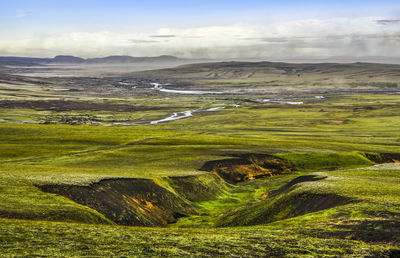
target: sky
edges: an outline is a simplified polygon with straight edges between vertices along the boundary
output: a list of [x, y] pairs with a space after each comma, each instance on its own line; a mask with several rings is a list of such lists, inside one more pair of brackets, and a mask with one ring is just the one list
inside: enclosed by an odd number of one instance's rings
[[0, 0], [0, 56], [18, 56], [51, 57], [59, 54], [86, 57], [98, 57], [112, 55], [148, 56], [173, 55], [184, 58], [248, 58], [281, 59], [348, 57], [400, 57], [400, 1], [384, 0], [336, 0], [326, 1], [306, 0], [302, 1], [286, 0], [273, 1], [265, 0], [183, 0], [140, 0]]

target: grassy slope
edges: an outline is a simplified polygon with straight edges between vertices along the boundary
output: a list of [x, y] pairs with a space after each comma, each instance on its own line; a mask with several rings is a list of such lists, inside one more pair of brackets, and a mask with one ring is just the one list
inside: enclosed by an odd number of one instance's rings
[[[395, 125], [400, 122], [397, 111], [397, 97], [384, 95], [380, 98], [393, 106], [383, 109], [362, 109], [380, 96], [361, 96], [356, 106], [362, 108], [355, 113], [349, 113], [347, 109], [337, 109], [337, 105], [352, 106], [354, 100], [350, 97], [333, 97], [321, 106], [304, 108], [293, 106], [282, 108], [255, 109], [250, 106], [217, 111], [211, 114], [197, 116], [164, 124], [126, 127], [105, 127], [87, 126], [0, 124], [2, 149], [1, 156], [2, 162], [0, 166], [3, 186], [15, 186], [10, 190], [1, 192], [5, 211], [12, 205], [23, 207], [26, 202], [9, 196], [30, 188], [32, 198], [42, 199], [31, 184], [56, 183], [71, 183], [84, 184], [106, 177], [124, 176], [133, 177], [152, 177], [197, 174], [203, 173], [197, 170], [205, 161], [215, 159], [232, 152], [278, 152], [290, 150], [295, 151], [346, 151], [361, 150], [365, 151], [396, 152], [400, 150], [397, 143], [398, 135]], [[330, 120], [351, 120], [350, 124], [328, 124]], [[58, 200], [51, 210], [56, 211], [64, 200]], [[69, 213], [64, 213], [66, 219], [71, 220]], [[39, 212], [47, 207], [38, 205]], [[342, 159], [346, 165], [352, 160]], [[322, 108], [328, 112], [318, 112]], [[341, 165], [328, 165], [337, 167]]]
[[298, 92], [334, 90], [384, 89], [389, 90], [399, 88], [399, 74], [400, 66], [396, 65], [364, 64], [296, 64], [274, 63], [263, 62], [259, 63], [229, 62], [223, 63], [185, 65], [174, 68], [160, 70], [155, 72], [150, 71], [144, 74], [170, 79], [168, 78], [173, 78], [181, 80], [182, 84], [191, 86], [193, 88], [223, 89], [230, 88], [234, 91], [241, 90], [266, 90], [272, 92], [283, 92], [287, 91]]
[[210, 257], [219, 255], [248, 257], [261, 256], [277, 257], [306, 255], [311, 256], [340, 256], [344, 255], [357, 257], [364, 256], [380, 256], [391, 251], [391, 247], [383, 244], [366, 244], [361, 241], [345, 239], [341, 240], [333, 238], [323, 239], [302, 234], [289, 234], [283, 229], [272, 229], [261, 226], [244, 228], [214, 229], [170, 229], [144, 228], [113, 226], [98, 226], [81, 224], [23, 221], [1, 219], [0, 227], [1, 231], [0, 242], [3, 248], [2, 253], [6, 255], [30, 255], [73, 256], [158, 256], [194, 255]]
[[[201, 166], [202, 162], [223, 154], [236, 151], [252, 152], [313, 151], [351, 151], [355, 150], [385, 152], [400, 152], [398, 144], [398, 128], [400, 121], [398, 114], [399, 104], [397, 96], [368, 96], [363, 96], [355, 105], [350, 97], [344, 97], [339, 101], [336, 97], [321, 104], [301, 107], [293, 106], [280, 108], [269, 105], [258, 105], [220, 110], [165, 124], [124, 127], [106, 127], [84, 126], [0, 124], [1, 154], [1, 170], [12, 175], [22, 174], [28, 169], [31, 176], [36, 174], [44, 176], [51, 174], [79, 174], [111, 176], [130, 176], [145, 177], [181, 174], [193, 174]], [[380, 100], [392, 106], [384, 108], [366, 109], [369, 103]], [[345, 121], [341, 124], [332, 124], [331, 121]]]
[[[315, 256], [383, 256], [398, 253], [398, 230], [400, 195], [398, 187], [400, 169], [392, 170], [382, 169], [361, 169], [326, 172], [322, 176], [329, 176], [322, 181], [301, 183], [293, 187], [285, 194], [289, 196], [297, 192], [318, 193], [334, 193], [359, 199], [358, 202], [289, 219], [275, 222], [264, 226], [217, 228], [194, 228], [196, 220], [173, 226], [191, 226], [191, 228], [144, 228], [30, 221], [24, 220], [1, 219], [0, 241], [4, 254], [24, 255], [28, 254], [43, 255], [102, 255], [200, 255], [205, 256], [226, 255], [255, 256], [266, 255], [275, 257], [304, 255]], [[257, 186], [264, 190], [274, 190], [291, 179], [280, 175], [280, 177], [266, 179], [263, 183], [253, 181], [235, 188], [229, 198], [238, 198], [238, 201], [229, 203], [228, 196], [220, 195], [220, 199], [200, 202], [198, 205], [203, 213], [208, 213], [212, 216], [203, 216], [202, 219], [211, 222], [222, 217], [217, 213], [242, 204], [245, 209], [253, 208], [240, 200], [258, 197], [263, 192], [255, 190]], [[266, 202], [256, 198], [253, 207]], [[244, 218], [236, 218], [236, 222], [246, 222]], [[249, 214], [257, 216], [257, 209]], [[354, 181], [359, 182], [355, 188]], [[202, 222], [203, 227], [208, 223]]]
[[[315, 175], [323, 178], [322, 180], [305, 182], [296, 184], [277, 196], [264, 201], [260, 201], [250, 206], [243, 207], [224, 215], [216, 221], [217, 225], [243, 225], [262, 224], [294, 216], [299, 209], [307, 207], [309, 211], [313, 211], [314, 207], [306, 202], [319, 195], [328, 195], [333, 198], [327, 198], [327, 202], [337, 199], [343, 199], [342, 203], [347, 205], [321, 212], [311, 215], [309, 223], [316, 219], [321, 220], [339, 220], [343, 223], [352, 223], [344, 221], [350, 217], [355, 227], [369, 220], [372, 224], [371, 233], [371, 238], [375, 237], [379, 234], [386, 233], [391, 230], [398, 231], [396, 227], [391, 228], [390, 223], [398, 224], [400, 195], [399, 180], [400, 177], [399, 170], [378, 170], [357, 169], [353, 170], [349, 170], [330, 172], [320, 172]], [[302, 220], [307, 220], [307, 215], [302, 217]], [[386, 226], [383, 225], [384, 221], [388, 222]]]
[[[303, 106], [295, 106], [248, 103], [245, 98], [256, 98], [261, 96], [221, 97], [176, 97], [155, 102], [148, 98], [133, 100], [137, 104], [178, 107], [172, 110], [135, 112], [132, 116], [122, 112], [88, 112], [112, 120], [116, 118], [127, 119], [159, 119], [174, 111], [241, 103], [241, 108], [230, 108], [208, 113], [198, 113], [194, 117], [163, 124], [126, 127], [111, 127], [52, 125], [31, 125], [0, 123], [0, 204], [2, 217], [94, 223], [110, 223], [101, 214], [63, 198], [40, 192], [34, 184], [59, 183], [87, 184], [105, 177], [150, 177], [201, 174], [197, 169], [207, 160], [218, 159], [232, 153], [252, 152], [273, 153], [289, 151], [296, 154], [281, 154], [303, 170], [365, 166], [371, 164], [353, 151], [386, 152], [399, 152], [400, 101], [397, 95], [368, 94], [325, 94], [325, 101], [312, 100], [313, 93]], [[4, 253], [24, 255], [29, 254], [69, 255], [154, 254], [264, 255], [269, 254], [279, 256], [283, 254], [379, 255], [386, 250], [398, 246], [398, 240], [366, 238], [368, 234], [394, 237], [398, 233], [387, 227], [398, 229], [398, 170], [365, 170], [323, 172], [329, 177], [325, 180], [300, 184], [284, 194], [284, 198], [293, 199], [296, 192], [319, 193], [334, 193], [363, 201], [262, 226], [215, 229], [147, 229], [7, 219], [1, 219], [0, 243]], [[246, 79], [248, 70], [242, 74], [227, 70], [219, 79], [208, 72], [185, 74], [179, 78], [197, 78], [194, 87], [221, 88], [220, 87], [277, 90], [290, 90], [307, 91], [311, 89], [384, 89], [387, 82], [398, 82], [399, 78], [396, 66], [390, 70], [386, 67], [367, 78], [368, 71], [376, 68], [351, 69], [344, 73], [335, 71], [329, 74], [302, 74], [300, 82], [296, 74], [282, 76], [281, 72], [272, 71], [276, 75], [257, 73]], [[292, 175], [245, 183], [226, 192], [222, 191], [217, 199], [194, 201], [195, 206], [201, 211], [202, 216], [183, 218], [174, 227], [213, 226], [224, 212], [251, 203], [252, 216], [256, 217], [271, 206], [268, 201], [260, 201], [260, 196], [285, 184], [300, 173]], [[56, 112], [25, 109], [0, 109], [3, 118], [26, 119]], [[23, 91], [12, 97], [18, 99], [39, 99], [44, 97]], [[318, 152], [305, 164], [303, 151]], [[328, 157], [332, 158], [330, 165], [322, 163]], [[110, 100], [116, 104], [130, 100]], [[80, 101], [97, 101], [94, 97]], [[70, 111], [64, 113], [75, 114], [83, 111]], [[384, 84], [365, 84], [370, 81]], [[344, 154], [336, 152], [353, 152]]]

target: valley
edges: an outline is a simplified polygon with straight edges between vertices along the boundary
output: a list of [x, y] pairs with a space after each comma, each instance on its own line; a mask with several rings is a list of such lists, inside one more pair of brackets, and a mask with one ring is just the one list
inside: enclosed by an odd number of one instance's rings
[[336, 63], [300, 64], [261, 62], [211, 62], [176, 66], [153, 70], [115, 72], [110, 69], [87, 66], [89, 76], [71, 73], [81, 65], [59, 65], [60, 73], [56, 76], [49, 76], [53, 65], [42, 65], [38, 74], [30, 70], [16, 70], [15, 66], [1, 64], [0, 75], [0, 248], [5, 256], [114, 256], [253, 256], [396, 257], [400, 251], [400, 65], [361, 63], [342, 64]]

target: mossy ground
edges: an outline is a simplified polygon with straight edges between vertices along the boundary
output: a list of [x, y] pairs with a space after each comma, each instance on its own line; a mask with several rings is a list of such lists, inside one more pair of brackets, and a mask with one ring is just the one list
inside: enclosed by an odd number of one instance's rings
[[384, 256], [396, 252], [395, 247], [381, 243], [375, 244], [367, 244], [362, 241], [348, 239], [326, 238], [321, 238], [297, 232], [289, 228], [272, 229], [264, 226], [215, 229], [211, 228], [197, 229], [175, 229], [145, 228], [67, 223], [1, 219], [0, 227], [1, 231], [0, 240], [3, 255], [15, 255], [20, 256], [29, 255], [62, 256], [180, 256], [239, 256], [243, 257], [266, 256], [273, 257], [292, 256], [351, 256], [355, 257], [366, 256]]
[[[315, 77], [307, 76], [300, 82], [294, 77], [275, 76], [278, 82], [268, 83], [274, 78], [229, 78], [196, 80], [195, 87], [207, 85], [211, 88], [242, 88], [281, 87], [283, 91], [303, 89], [303, 94], [291, 96], [305, 99], [303, 105], [270, 104], [252, 101], [277, 96], [273, 94], [236, 96], [162, 96], [156, 101], [151, 97], [100, 99], [92, 96], [62, 96], [70, 100], [119, 104], [125, 103], [155, 108], [132, 113], [113, 111], [87, 111], [77, 110], [61, 111], [20, 108], [0, 108], [1, 118], [14, 120], [39, 119], [49, 116], [89, 114], [100, 118], [102, 125], [21, 124], [4, 121], [0, 123], [0, 238], [0, 248], [3, 255], [93, 256], [166, 255], [233, 256], [395, 256], [399, 254], [400, 170], [395, 166], [376, 166], [362, 153], [400, 153], [400, 99], [398, 95], [384, 94], [335, 92], [336, 89], [355, 89], [369, 78], [358, 75], [351, 79], [335, 82], [334, 77], [348, 76], [335, 74], [325, 81], [323, 73]], [[87, 185], [105, 178], [119, 177], [152, 178], [160, 185], [185, 199], [198, 210], [199, 214], [183, 218], [166, 228], [145, 228], [117, 226], [97, 212], [57, 195], [42, 192], [35, 186], [49, 184], [64, 184]], [[287, 174], [224, 186], [210, 195], [204, 194], [198, 199], [177, 189], [186, 183], [174, 184], [168, 177], [199, 175], [196, 191], [204, 191], [214, 184], [199, 169], [207, 161], [228, 158], [247, 153], [260, 153], [277, 155], [296, 167], [297, 171]], [[298, 196], [333, 195], [355, 200], [332, 208], [293, 216], [294, 205], [282, 207], [286, 203], [294, 203]], [[196, 114], [192, 117], [167, 123], [127, 126], [108, 126], [114, 121], [145, 121], [164, 118], [173, 112], [221, 106], [227, 107], [217, 111]], [[9, 91], [0, 91], [1, 99], [31, 100], [60, 98], [57, 94], [27, 86], [11, 96]], [[271, 199], [268, 195], [297, 177], [312, 174], [325, 179], [295, 184]], [[314, 98], [316, 94], [307, 92], [315, 88], [327, 90], [323, 100]], [[399, 81], [394, 74], [389, 76], [379, 75], [374, 81]], [[263, 214], [270, 214], [280, 221], [263, 220]], [[230, 226], [225, 228], [214, 228], [219, 225]], [[241, 104], [238, 109], [231, 104]]]

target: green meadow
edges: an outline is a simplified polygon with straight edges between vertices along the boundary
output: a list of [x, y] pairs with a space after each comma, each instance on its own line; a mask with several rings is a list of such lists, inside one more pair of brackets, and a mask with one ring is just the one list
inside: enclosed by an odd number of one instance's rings
[[[24, 84], [12, 97], [5, 82], [1, 84], [1, 101], [12, 100], [15, 106], [0, 105], [0, 235], [0, 250], [4, 256], [242, 256], [296, 257], [300, 256], [397, 257], [400, 253], [400, 129], [400, 98], [398, 94], [378, 91], [398, 83], [397, 66], [386, 75], [384, 69], [376, 69], [375, 84], [368, 84], [363, 91], [356, 91], [361, 83], [372, 79], [360, 74], [358, 68], [325, 74], [285, 76], [274, 71], [267, 77], [263, 69], [235, 72], [217, 66], [199, 71], [189, 66], [164, 70], [150, 79], [177, 80], [176, 84], [185, 89], [260, 89], [280, 88], [282, 93], [275, 92], [197, 96], [172, 94], [109, 97], [105, 98], [85, 93], [80, 96], [74, 93], [57, 96], [53, 90], [46, 91], [33, 83]], [[125, 214], [103, 212], [108, 206], [95, 196], [102, 193], [123, 196], [123, 201], [143, 225], [124, 225], [117, 222]], [[121, 180], [143, 180], [143, 184], [160, 187], [169, 193], [168, 198], [146, 188], [136, 195], [119, 186]], [[60, 100], [88, 104], [88, 109], [35, 107], [43, 98], [42, 93], [50, 100]], [[223, 178], [219, 168], [255, 174], [254, 179], [232, 182]], [[163, 123], [145, 123], [166, 118], [174, 112], [222, 107], [218, 110], [195, 112], [189, 117]], [[302, 101], [302, 104], [269, 103], [261, 100], [283, 97], [291, 101]], [[168, 206], [178, 206], [171, 216], [171, 223], [154, 223], [165, 220], [160, 214], [168, 213]], [[271, 156], [290, 169], [268, 167]], [[209, 161], [217, 162], [219, 167], [203, 168]], [[136, 111], [122, 110], [122, 104], [131, 105]], [[352, 77], [335, 83], [334, 77]], [[31, 108], [17, 101], [32, 101]], [[327, 92], [312, 92], [314, 87]], [[266, 168], [270, 174], [259, 176]], [[321, 83], [315, 86], [309, 85], [312, 81]], [[192, 79], [193, 85], [183, 87]], [[322, 69], [340, 69], [335, 66]], [[93, 106], [104, 103], [110, 106]]]

